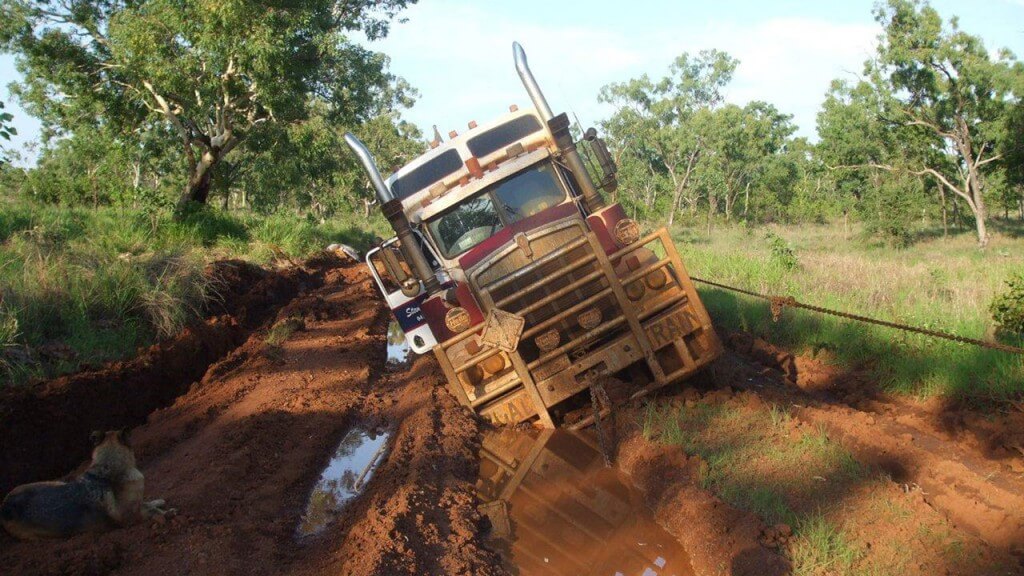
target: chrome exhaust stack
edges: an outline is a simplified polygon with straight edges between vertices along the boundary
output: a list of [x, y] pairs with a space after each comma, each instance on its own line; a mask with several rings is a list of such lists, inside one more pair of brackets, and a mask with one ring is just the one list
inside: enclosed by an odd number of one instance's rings
[[515, 67], [522, 82], [537, 111], [541, 114], [543, 120], [547, 122], [554, 116], [538, 84], [529, 67], [526, 54], [521, 45], [517, 42], [513, 42], [513, 48]]
[[399, 239], [401, 253], [416, 277], [420, 281], [428, 294], [432, 294], [440, 290], [440, 284], [430, 265], [406, 216], [400, 200], [396, 199], [382, 177], [371, 154], [364, 144], [353, 133], [346, 133], [344, 139], [362, 165], [374, 188], [383, 213]]
[[579, 154], [569, 128], [570, 124], [565, 112], [555, 117], [529, 67], [525, 52], [519, 42], [513, 42], [514, 61], [516, 69], [524, 86], [536, 109], [546, 123], [558, 147], [563, 159], [576, 178], [583, 198], [584, 207], [588, 213], [593, 213], [605, 207], [605, 203]]

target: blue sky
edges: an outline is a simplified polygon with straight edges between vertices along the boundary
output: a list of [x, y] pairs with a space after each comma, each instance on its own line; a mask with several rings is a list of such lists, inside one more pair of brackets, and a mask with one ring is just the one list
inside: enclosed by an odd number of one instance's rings
[[[403, 13], [408, 22], [393, 25], [389, 38], [369, 44], [392, 57], [391, 70], [419, 89], [420, 99], [404, 116], [429, 133], [434, 123], [445, 135], [451, 129], [464, 130], [469, 120], [486, 121], [504, 112], [509, 104], [529, 105], [512, 65], [511, 42], [516, 39], [525, 46], [531, 65], [554, 111], [573, 111], [589, 126], [610, 112], [596, 100], [600, 86], [647, 73], [659, 78], [677, 54], [711, 48], [723, 50], [741, 61], [726, 99], [741, 104], [759, 98], [794, 116], [800, 135], [815, 137], [814, 118], [830, 82], [835, 77], [854, 78], [872, 52], [880, 29], [871, 16], [874, 0], [719, 0], [715, 1], [631, 0], [476, 2], [449, 0], [423, 0]], [[945, 19], [958, 14], [962, 29], [981, 36], [990, 50], [1006, 47], [1024, 58], [1024, 0], [932, 0]], [[12, 103], [5, 85], [17, 77], [12, 58], [0, 55], [0, 96], [15, 115], [19, 147], [38, 138], [38, 124]]]

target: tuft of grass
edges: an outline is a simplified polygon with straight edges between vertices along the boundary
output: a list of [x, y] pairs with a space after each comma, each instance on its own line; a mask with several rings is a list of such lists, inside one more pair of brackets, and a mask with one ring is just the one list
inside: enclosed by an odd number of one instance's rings
[[272, 346], [279, 346], [285, 342], [292, 334], [305, 328], [305, 323], [301, 318], [293, 317], [289, 317], [274, 324], [268, 331], [265, 342]]
[[854, 565], [863, 554], [853, 546], [845, 533], [827, 520], [822, 514], [818, 513], [801, 520], [797, 527], [797, 536], [791, 548], [791, 557], [794, 576], [818, 576], [851, 573]]

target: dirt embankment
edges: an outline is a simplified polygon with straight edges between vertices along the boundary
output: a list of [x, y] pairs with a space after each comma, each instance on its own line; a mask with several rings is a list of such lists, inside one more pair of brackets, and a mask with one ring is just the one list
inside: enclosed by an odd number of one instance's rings
[[[83, 536], [60, 542], [21, 543], [0, 535], [0, 563], [6, 573], [29, 574], [381, 574], [499, 574], [497, 558], [477, 542], [480, 521], [473, 495], [479, 437], [476, 421], [447, 395], [431, 358], [422, 358], [406, 373], [383, 373], [386, 315], [362, 266], [324, 270], [322, 287], [300, 296], [278, 311], [274, 322], [299, 317], [304, 327], [278, 346], [268, 346], [262, 330], [209, 369], [201, 381], [134, 430], [133, 439], [141, 469], [146, 475], [146, 496], [164, 498], [181, 512], [168, 522], [136, 526], [97, 536]], [[356, 424], [395, 426], [390, 454], [366, 490], [323, 535], [300, 541], [293, 537], [308, 494], [339, 440]], [[102, 403], [84, 397], [89, 409], [103, 415]]]
[[210, 365], [244, 342], [249, 333], [300, 292], [323, 283], [323, 273], [339, 260], [322, 258], [309, 261], [307, 267], [268, 272], [241, 261], [216, 262], [206, 270], [223, 296], [211, 306], [212, 317], [188, 328], [174, 338], [143, 350], [133, 359], [107, 365], [26, 387], [5, 387], [0, 393], [0, 493], [5, 493], [19, 483], [64, 475], [87, 458], [91, 449], [88, 439], [91, 430], [130, 428], [142, 423], [153, 410], [167, 405], [202, 377]]

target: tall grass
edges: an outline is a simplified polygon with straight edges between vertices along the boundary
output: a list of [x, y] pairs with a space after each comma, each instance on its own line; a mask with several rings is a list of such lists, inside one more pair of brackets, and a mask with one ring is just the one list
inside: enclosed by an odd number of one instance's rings
[[[968, 235], [927, 239], [903, 251], [868, 243], [861, 237], [831, 226], [777, 227], [766, 239], [764, 231], [727, 228], [716, 230], [710, 239], [679, 229], [674, 234], [690, 274], [767, 294], [792, 296], [802, 302], [979, 339], [990, 339], [995, 332], [988, 305], [1012, 273], [1024, 268], [1024, 238], [1013, 234], [997, 236], [986, 250], [979, 250]], [[788, 308], [779, 322], [773, 322], [767, 302], [726, 291], [697, 285], [714, 321], [728, 328], [749, 331], [781, 345], [814, 355], [826, 349], [829, 358], [843, 365], [871, 370], [883, 388], [902, 393], [997, 399], [1024, 394], [1024, 357]], [[781, 250], [777, 237], [788, 243], [796, 264], [777, 257]]]
[[[340, 241], [364, 249], [372, 237], [369, 225], [354, 218], [318, 224], [291, 214], [264, 216], [201, 210], [175, 221], [169, 214], [150, 216], [114, 208], [88, 209], [0, 201], [0, 380], [19, 382], [34, 376], [50, 376], [76, 368], [82, 362], [95, 363], [127, 356], [139, 347], [178, 333], [186, 324], [201, 315], [205, 304], [217, 292], [203, 272], [206, 263], [217, 258], [242, 258], [265, 264], [281, 254], [299, 260], [331, 243]], [[73, 350], [73, 355], [47, 353], [55, 348]]]

